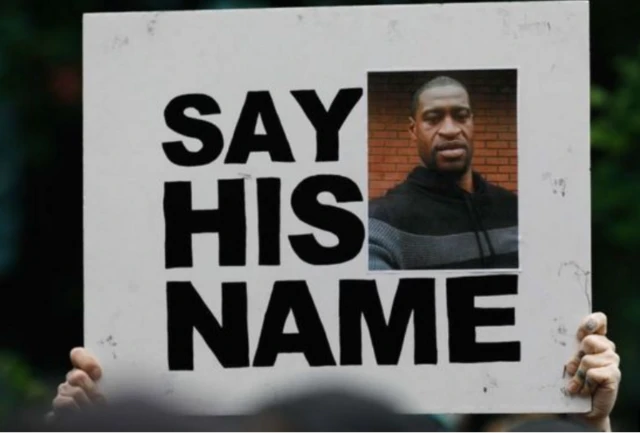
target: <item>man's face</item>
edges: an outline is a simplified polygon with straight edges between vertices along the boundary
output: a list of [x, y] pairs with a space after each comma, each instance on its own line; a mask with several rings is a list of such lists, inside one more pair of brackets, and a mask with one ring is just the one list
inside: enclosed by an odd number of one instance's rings
[[468, 94], [463, 88], [453, 85], [446, 85], [428, 89], [422, 92], [414, 117], [410, 119], [410, 135], [412, 140], [417, 145], [420, 157], [425, 165], [431, 169], [446, 174], [461, 176], [470, 170], [473, 153], [473, 121]]

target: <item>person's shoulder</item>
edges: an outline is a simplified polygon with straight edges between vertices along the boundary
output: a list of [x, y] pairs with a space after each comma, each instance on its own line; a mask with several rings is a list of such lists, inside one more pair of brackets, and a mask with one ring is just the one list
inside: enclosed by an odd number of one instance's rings
[[501, 217], [513, 222], [517, 225], [518, 215], [518, 196], [516, 193], [501, 186], [493, 184], [487, 184], [487, 197], [493, 208]]
[[374, 198], [369, 201], [369, 217], [388, 222], [394, 213], [401, 212], [411, 202], [411, 193], [404, 184], [400, 184], [385, 193], [384, 195]]
[[379, 219], [385, 221], [389, 218], [388, 213], [388, 208], [393, 208], [393, 200], [388, 195], [384, 195], [379, 197], [371, 199], [368, 205], [368, 212], [369, 218]]
[[518, 196], [516, 193], [499, 185], [488, 182], [486, 182], [486, 186], [488, 194], [497, 199], [501, 199], [507, 201], [512, 201], [517, 202]]

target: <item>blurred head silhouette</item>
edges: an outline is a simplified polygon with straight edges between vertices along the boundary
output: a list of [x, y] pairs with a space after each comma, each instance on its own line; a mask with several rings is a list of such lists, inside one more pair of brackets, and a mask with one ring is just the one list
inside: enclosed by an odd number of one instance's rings
[[433, 418], [427, 416], [415, 417], [403, 415], [397, 412], [391, 404], [379, 398], [360, 392], [344, 389], [329, 388], [320, 390], [311, 390], [295, 394], [291, 394], [279, 401], [263, 406], [252, 419], [251, 430], [270, 431], [347, 431], [351, 432], [378, 431], [446, 431], [443, 425]]
[[367, 394], [350, 390], [332, 388], [291, 393], [280, 399], [263, 403], [252, 413], [242, 417], [200, 416], [184, 416], [155, 401], [147, 396], [135, 395], [123, 396], [110, 400], [109, 404], [73, 410], [60, 414], [50, 423], [33, 422], [33, 416], [10, 425], [10, 431], [64, 431], [69, 432], [108, 431], [164, 432], [177, 431], [343, 431], [347, 432], [404, 431], [448, 431], [439, 421], [429, 416], [408, 416], [398, 413], [390, 403]]

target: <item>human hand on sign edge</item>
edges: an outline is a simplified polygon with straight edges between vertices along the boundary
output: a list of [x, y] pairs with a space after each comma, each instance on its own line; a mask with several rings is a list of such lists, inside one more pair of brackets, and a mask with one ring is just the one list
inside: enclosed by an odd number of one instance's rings
[[615, 404], [621, 379], [620, 358], [616, 351], [616, 345], [606, 337], [607, 331], [607, 316], [599, 311], [587, 316], [582, 320], [577, 333], [577, 337], [580, 344], [578, 351], [565, 365], [563, 376], [568, 374], [570, 378], [566, 386], [566, 392], [570, 395], [592, 396], [592, 408], [590, 412], [580, 415], [582, 419], [595, 428], [601, 431], [611, 431], [610, 414]]
[[97, 383], [103, 374], [98, 360], [84, 348], [76, 347], [70, 353], [70, 357], [73, 368], [66, 374], [66, 380], [58, 386], [57, 394], [52, 403], [52, 410], [48, 413], [46, 417], [48, 421], [52, 421], [68, 412], [77, 411], [91, 406], [105, 403], [106, 399], [99, 390]]
[[[578, 329], [577, 335], [580, 345], [578, 352], [565, 364], [563, 375], [569, 375], [570, 379], [566, 387], [567, 393], [574, 395], [592, 395], [592, 411], [581, 416], [587, 423], [602, 431], [611, 431], [610, 414], [616, 402], [621, 376], [619, 367], [620, 359], [614, 343], [606, 337], [607, 329], [607, 316], [600, 312], [589, 315], [583, 319]], [[52, 410], [46, 417], [51, 420], [67, 411], [79, 410], [95, 404], [105, 403], [106, 399], [99, 391], [97, 383], [103, 374], [98, 360], [84, 348], [74, 348], [69, 355], [74, 368], [67, 374], [66, 381], [60, 384], [57, 394], [52, 403]]]

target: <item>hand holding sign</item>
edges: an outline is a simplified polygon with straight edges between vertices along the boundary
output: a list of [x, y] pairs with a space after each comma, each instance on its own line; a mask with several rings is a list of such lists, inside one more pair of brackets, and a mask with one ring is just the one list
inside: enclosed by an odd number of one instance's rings
[[[565, 366], [565, 372], [572, 376], [566, 389], [571, 393], [592, 394], [593, 402], [592, 411], [584, 416], [590, 424], [601, 430], [610, 431], [609, 415], [615, 404], [622, 374], [619, 369], [620, 357], [615, 351], [615, 344], [606, 337], [607, 325], [607, 316], [599, 312], [584, 318], [576, 334], [581, 341], [579, 352]], [[57, 415], [69, 410], [79, 410], [93, 404], [99, 404], [107, 402], [99, 389], [98, 383], [102, 374], [99, 361], [84, 348], [76, 348], [71, 351], [71, 361], [74, 368], [67, 374], [66, 381], [60, 384], [52, 405], [53, 410], [47, 416], [52, 419]]]
[[59, 385], [57, 394], [52, 403], [52, 411], [46, 417], [51, 420], [65, 412], [79, 410], [95, 404], [100, 404], [106, 401], [104, 397], [99, 390], [97, 383], [103, 374], [98, 360], [93, 356], [84, 348], [76, 348], [71, 351], [70, 356], [72, 364], [74, 368], [68, 372], [65, 382]]
[[621, 378], [621, 373], [619, 368], [620, 358], [616, 351], [616, 345], [606, 337], [607, 329], [607, 316], [598, 312], [588, 316], [582, 321], [578, 331], [577, 336], [581, 343], [578, 353], [565, 365], [566, 372], [572, 377], [567, 386], [567, 391], [571, 394], [592, 395], [592, 410], [584, 416], [589, 423], [604, 431], [611, 431], [609, 416], [615, 404]]

